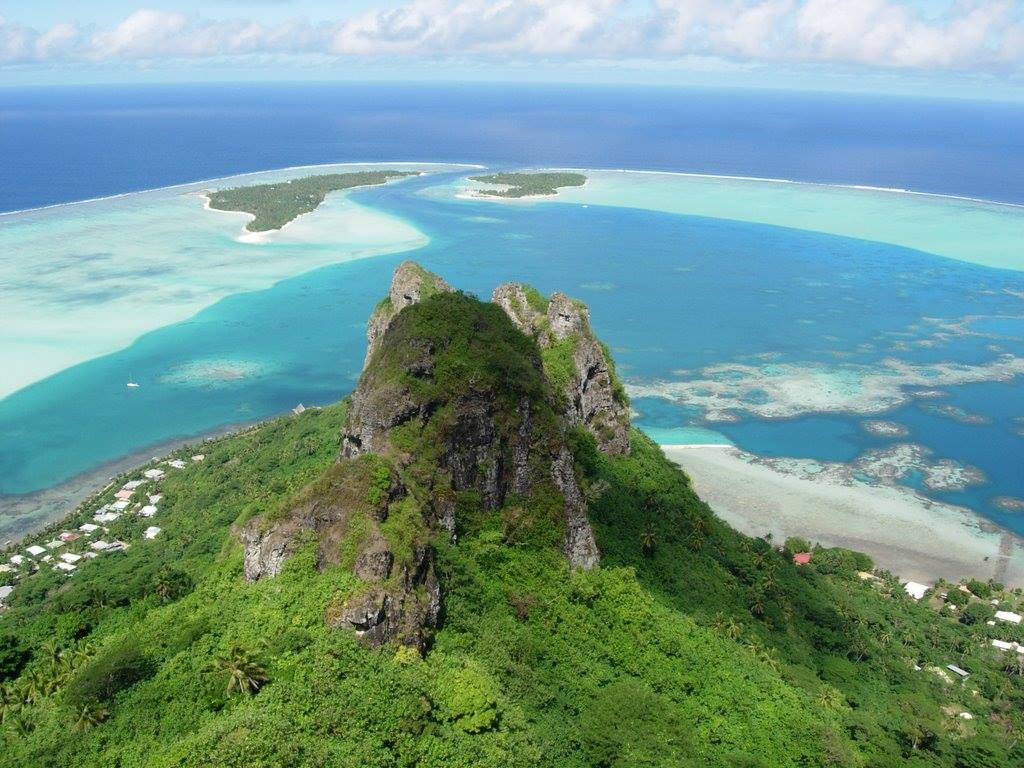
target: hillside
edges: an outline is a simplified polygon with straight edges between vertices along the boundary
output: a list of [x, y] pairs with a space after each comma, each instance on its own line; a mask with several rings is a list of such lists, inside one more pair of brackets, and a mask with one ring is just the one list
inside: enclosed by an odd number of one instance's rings
[[[208, 442], [128, 474], [38, 539], [44, 551], [80, 554], [69, 572], [31, 557], [5, 576], [16, 585], [0, 618], [0, 678], [4, 742], [0, 766], [724, 766], [991, 766], [1024, 765], [1020, 736], [1024, 663], [991, 646], [986, 602], [952, 617], [910, 600], [891, 575], [857, 576], [871, 564], [855, 552], [817, 549], [812, 564], [797, 567], [789, 549], [729, 529], [693, 492], [685, 475], [629, 423], [629, 409], [610, 355], [592, 332], [586, 307], [559, 293], [547, 298], [525, 285], [499, 285], [491, 303], [458, 292], [419, 266], [406, 261], [370, 321], [368, 359], [354, 394], [342, 403], [281, 418], [236, 435]], [[79, 534], [102, 506], [103, 528]], [[114, 512], [118, 486], [144, 481], [120, 494], [127, 505]], [[951, 663], [970, 673], [964, 681], [945, 669]]]

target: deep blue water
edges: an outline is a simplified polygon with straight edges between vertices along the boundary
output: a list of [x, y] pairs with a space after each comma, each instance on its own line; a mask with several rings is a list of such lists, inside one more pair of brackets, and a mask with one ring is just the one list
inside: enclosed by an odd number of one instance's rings
[[632, 86], [308, 84], [191, 85], [0, 88], [0, 212], [291, 165], [372, 160], [411, 160], [648, 169], [742, 175], [901, 188], [1024, 203], [1024, 104], [879, 96]]

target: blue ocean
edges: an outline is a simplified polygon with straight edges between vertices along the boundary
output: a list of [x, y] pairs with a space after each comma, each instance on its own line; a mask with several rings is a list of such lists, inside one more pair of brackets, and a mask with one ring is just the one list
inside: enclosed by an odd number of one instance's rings
[[[906, 245], [904, 235], [882, 236], [907, 220], [899, 206], [882, 208], [901, 221], [864, 222], [862, 209], [825, 199], [821, 210], [843, 224], [806, 229], [728, 215], [685, 214], [626, 199], [569, 197], [559, 204], [505, 204], [454, 195], [470, 169], [441, 167], [419, 178], [350, 193], [348, 201], [424, 236], [402, 250], [331, 262], [324, 245], [269, 243], [264, 254], [317, 251], [316, 260], [260, 287], [231, 291], [181, 320], [154, 327], [123, 346], [53, 371], [0, 399], [0, 495], [13, 500], [54, 487], [140, 449], [340, 398], [353, 388], [365, 352], [364, 322], [400, 260], [414, 258], [459, 288], [486, 298], [497, 283], [514, 279], [586, 300], [597, 332], [609, 343], [633, 395], [636, 421], [661, 442], [727, 441], [760, 456], [806, 458], [851, 465], [894, 444], [866, 421], [897, 423], [928, 458], [898, 480], [930, 497], [964, 506], [1021, 533], [1024, 517], [1004, 500], [1024, 498], [1020, 452], [1024, 444], [1024, 272]], [[1024, 105], [821, 94], [631, 88], [348, 85], [221, 86], [0, 90], [0, 209], [16, 211], [276, 168], [343, 162], [409, 161], [477, 164], [494, 169], [553, 167], [654, 170], [890, 188], [1024, 204]], [[113, 296], [46, 282], [46, 241], [17, 234], [33, 227], [55, 232], [93, 215], [85, 205], [0, 218], [0, 230], [38, 250], [22, 279], [6, 277], [14, 309], [30, 311], [45, 293], [54, 313], [99, 311]], [[159, 241], [193, 264], [154, 300], [153, 310], [207, 279], [204, 262], [230, 250], [230, 232], [194, 242], [168, 228]], [[140, 218], [145, 195], [92, 204], [126, 233], [156, 225]], [[1005, 228], [998, 241], [1012, 259], [1015, 208], [962, 212]], [[44, 332], [13, 312], [0, 323], [28, 354]], [[921, 475], [951, 466], [978, 472], [968, 483], [925, 484]], [[157, 202], [203, 222], [216, 216], [179, 194]], [[61, 258], [112, 260], [117, 254], [90, 244]], [[126, 293], [152, 269], [125, 277]], [[19, 532], [18, 518], [7, 518], [0, 530]], [[862, 227], [876, 227], [879, 239], [864, 237]], [[21, 268], [18, 254], [0, 257]], [[86, 339], [63, 339], [72, 350]]]

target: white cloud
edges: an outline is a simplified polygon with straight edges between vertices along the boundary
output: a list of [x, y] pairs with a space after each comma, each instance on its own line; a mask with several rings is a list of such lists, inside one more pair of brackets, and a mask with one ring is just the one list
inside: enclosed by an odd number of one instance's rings
[[650, 0], [641, 6], [625, 0], [397, 0], [388, 8], [314, 22], [301, 19], [271, 26], [249, 19], [212, 19], [166, 11], [141, 9], [110, 27], [83, 26], [68, 21], [40, 31], [0, 18], [0, 65], [219, 58], [253, 55], [315, 55], [347, 60], [381, 57], [422, 59], [497, 60], [519, 63], [534, 61], [679, 61], [703, 58], [745, 66], [766, 63], [828, 63], [882, 69], [1014, 71], [1024, 63], [1024, 20], [1017, 0], [955, 0], [942, 14], [927, 17], [906, 0]]

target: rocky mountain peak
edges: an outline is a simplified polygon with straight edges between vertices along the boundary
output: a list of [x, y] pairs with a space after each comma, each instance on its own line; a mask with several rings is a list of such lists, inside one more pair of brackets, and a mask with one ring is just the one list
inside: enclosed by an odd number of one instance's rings
[[453, 289], [439, 276], [426, 270], [414, 261], [405, 260], [394, 271], [388, 296], [377, 305], [368, 321], [367, 334], [368, 344], [364, 367], [369, 363], [370, 358], [376, 349], [378, 341], [395, 317], [401, 310], [439, 292], [449, 292]]
[[276, 575], [310, 530], [316, 534], [320, 564], [350, 567], [364, 587], [327, 611], [328, 623], [355, 631], [370, 645], [394, 640], [423, 649], [441, 618], [441, 585], [434, 571], [434, 546], [439, 538], [456, 545], [460, 538], [494, 528], [510, 545], [560, 548], [572, 567], [591, 568], [598, 564], [599, 556], [566, 434], [560, 396], [549, 381], [534, 334], [525, 334], [502, 308], [453, 291], [444, 281], [409, 261], [397, 269], [389, 297], [375, 310], [368, 335], [370, 351], [357, 387], [350, 399], [338, 464], [276, 516], [251, 521], [243, 531], [246, 577], [252, 580]]
[[533, 337], [541, 348], [546, 374], [560, 395], [563, 414], [570, 426], [583, 425], [595, 438], [601, 451], [613, 454], [628, 454], [630, 421], [628, 400], [616, 374], [611, 356], [591, 330], [587, 306], [557, 291], [547, 298], [529, 286], [508, 282], [497, 287], [492, 294], [492, 301], [502, 308], [519, 330]]

